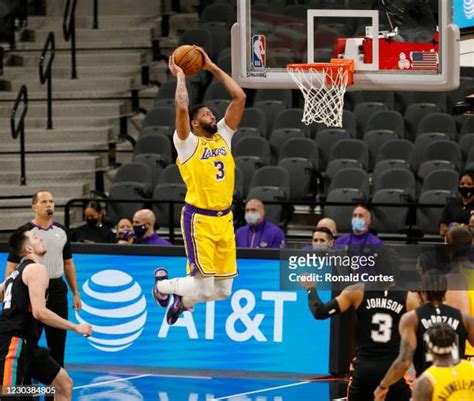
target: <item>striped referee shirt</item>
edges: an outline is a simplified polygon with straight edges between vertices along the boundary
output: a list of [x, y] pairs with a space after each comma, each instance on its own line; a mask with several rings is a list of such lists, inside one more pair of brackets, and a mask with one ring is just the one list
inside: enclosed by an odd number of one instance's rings
[[[72, 253], [68, 233], [65, 227], [58, 223], [54, 222], [47, 228], [43, 228], [36, 225], [30, 221], [26, 224], [31, 232], [42, 238], [47, 252], [43, 257], [42, 263], [48, 268], [50, 279], [60, 278], [64, 273], [64, 260], [72, 259]], [[7, 261], [18, 264], [21, 259], [17, 254], [10, 253]]]

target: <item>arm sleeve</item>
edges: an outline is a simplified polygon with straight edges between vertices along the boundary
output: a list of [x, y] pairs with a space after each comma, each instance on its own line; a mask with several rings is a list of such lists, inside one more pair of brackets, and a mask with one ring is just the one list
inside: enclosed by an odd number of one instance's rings
[[185, 140], [181, 140], [178, 136], [177, 132], [175, 130], [173, 137], [173, 142], [177, 152], [180, 163], [184, 163], [193, 155], [197, 148], [198, 144], [198, 138], [191, 132]]
[[231, 143], [232, 137], [235, 132], [232, 128], [228, 127], [226, 123], [224, 118], [217, 123], [217, 125], [219, 134], [221, 135], [223, 139], [226, 143], [229, 148], [230, 150], [231, 148]]
[[311, 288], [313, 289], [308, 290], [308, 304], [311, 311], [315, 319], [321, 320], [329, 318], [340, 313], [340, 309], [338, 301], [334, 298], [327, 303], [323, 303], [318, 294], [316, 288]]

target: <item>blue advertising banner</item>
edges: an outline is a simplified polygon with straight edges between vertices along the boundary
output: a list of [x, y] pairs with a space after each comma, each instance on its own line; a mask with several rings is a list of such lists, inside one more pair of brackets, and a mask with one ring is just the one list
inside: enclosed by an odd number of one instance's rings
[[454, 7], [453, 5], [454, 13], [454, 23], [459, 26], [459, 29], [474, 28], [474, 0], [454, 0]]
[[[81, 311], [75, 312], [70, 302], [69, 316], [72, 321], [90, 323], [94, 329], [93, 337], [86, 339], [73, 333], [68, 334], [66, 358], [67, 363], [84, 364], [163, 367], [193, 369], [211, 369], [324, 374], [328, 373], [329, 347], [329, 321], [315, 321], [307, 308], [306, 291], [280, 291], [279, 260], [259, 259], [238, 259], [239, 277], [235, 279], [232, 294], [229, 300], [196, 305], [194, 312], [185, 312], [174, 326], [166, 324], [166, 310], [157, 306], [151, 294], [154, 268], [163, 266], [168, 269], [170, 277], [178, 277], [184, 274], [186, 258], [176, 256], [147, 256], [99, 254], [75, 254], [74, 258], [83, 305]], [[1, 269], [5, 266], [6, 254], [0, 254]]]

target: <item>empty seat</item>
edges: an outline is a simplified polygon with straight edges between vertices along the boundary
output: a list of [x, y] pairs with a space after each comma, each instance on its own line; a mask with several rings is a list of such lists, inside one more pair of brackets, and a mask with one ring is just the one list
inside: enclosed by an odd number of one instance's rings
[[417, 166], [419, 166], [424, 162], [430, 160], [444, 160], [449, 161], [455, 164], [458, 171], [460, 171], [462, 166], [462, 156], [460, 148], [458, 144], [450, 141], [440, 140], [429, 144], [420, 155], [417, 155]]
[[382, 160], [376, 163], [373, 171], [372, 178], [372, 182], [374, 183], [379, 181], [381, 175], [386, 171], [394, 169], [403, 169], [411, 171], [411, 167], [410, 163], [406, 160], [394, 159], [388, 159], [386, 160]]
[[428, 104], [432, 105], [436, 107], [441, 111], [445, 111], [447, 107], [447, 97], [446, 93], [440, 92], [397, 92], [397, 96], [400, 106], [401, 110], [406, 110], [410, 105], [415, 104]]
[[414, 145], [414, 165], [417, 170], [420, 166], [420, 164], [416, 164], [417, 160], [421, 160], [424, 152], [428, 145], [436, 141], [448, 141], [449, 137], [445, 134], [441, 133], [427, 133], [416, 138]]
[[394, 108], [395, 99], [394, 92], [390, 91], [356, 91], [358, 92], [353, 92], [355, 103], [372, 102], [383, 103], [387, 109], [393, 110]]
[[459, 174], [455, 171], [447, 169], [443, 169], [430, 172], [424, 180], [421, 192], [426, 192], [432, 190], [445, 190], [454, 193], [457, 191], [459, 179]]
[[261, 101], [280, 101], [284, 103], [287, 108], [291, 108], [293, 103], [292, 91], [289, 89], [257, 89], [255, 93], [254, 100], [255, 105]]
[[367, 145], [363, 141], [355, 139], [346, 139], [337, 142], [332, 148], [330, 153], [329, 160], [330, 161], [341, 158], [342, 159], [352, 159], [360, 161], [365, 169], [368, 169], [368, 164], [369, 158]]
[[366, 198], [369, 194], [369, 179], [368, 174], [364, 170], [357, 168], [345, 168], [340, 170], [336, 173], [332, 179], [329, 187], [328, 192], [329, 193], [335, 189], [340, 188], [350, 188], [357, 189], [363, 193]]
[[295, 128], [300, 129], [308, 138], [310, 135], [310, 129], [307, 125], [302, 122], [303, 114], [303, 109], [294, 108], [292, 109], [284, 110], [279, 113], [276, 117], [273, 127], [273, 131], [277, 129], [284, 128]]
[[206, 88], [203, 99], [204, 103], [205, 103], [210, 100], [220, 99], [227, 100], [231, 101], [231, 96], [227, 91], [223, 85], [218, 81], [212, 81], [210, 85]]
[[439, 224], [444, 206], [446, 205], [449, 199], [453, 197], [452, 193], [448, 191], [436, 190], [430, 190], [422, 193], [419, 199], [419, 204], [441, 205], [438, 207], [418, 207], [416, 216], [417, 226], [426, 234], [439, 234]]
[[292, 157], [286, 157], [279, 160], [278, 166], [284, 168], [288, 173], [291, 178], [289, 192], [289, 199], [295, 201], [308, 199], [313, 197], [310, 192], [311, 188], [316, 186], [312, 185], [314, 183], [315, 173], [314, 165], [306, 158]]
[[376, 192], [385, 189], [394, 189], [401, 190], [405, 193], [411, 197], [411, 199], [415, 199], [416, 193], [416, 182], [413, 173], [409, 170], [402, 168], [394, 168], [396, 169], [387, 170], [382, 173], [378, 176], [376, 182], [374, 179], [374, 192]]
[[253, 136], [246, 136], [237, 142], [234, 147], [233, 152], [234, 157], [245, 156], [253, 156], [257, 157], [265, 164], [270, 164], [271, 155], [270, 146], [266, 139], [261, 137]]
[[414, 155], [415, 151], [413, 143], [407, 140], [403, 139], [394, 139], [386, 142], [380, 146], [376, 159], [376, 163], [377, 163], [383, 160], [403, 160], [408, 161], [412, 166], [414, 161]]
[[337, 172], [343, 169], [350, 168], [363, 169], [362, 165], [359, 161], [351, 159], [335, 159], [328, 164], [324, 174], [324, 183], [325, 193], [326, 193], [333, 178]]
[[440, 112], [439, 107], [432, 104], [412, 104], [406, 109], [404, 117], [405, 118], [407, 130], [405, 134], [405, 138], [413, 140], [418, 130], [418, 127], [423, 118], [427, 115]]
[[270, 146], [274, 159], [278, 160], [281, 148], [285, 145], [285, 143], [291, 139], [296, 138], [305, 138], [304, 132], [299, 129], [295, 128], [282, 128], [273, 130], [270, 136], [269, 141]]
[[[328, 205], [324, 207], [324, 216], [333, 219], [336, 223], [339, 232], [345, 232], [352, 231], [351, 223], [354, 206], [353, 204], [346, 206], [330, 206]], [[354, 203], [363, 202], [365, 198], [364, 194], [359, 189], [351, 188], [339, 188], [331, 191], [328, 195], [326, 201], [329, 202]]]
[[151, 176], [151, 188], [154, 188], [157, 184], [160, 176], [167, 164], [161, 155], [151, 154], [140, 154], [133, 157], [133, 162], [137, 162], [140, 163], [145, 164], [150, 168]]
[[230, 4], [226, 3], [214, 3], [216, 4], [211, 4], [205, 7], [200, 17], [200, 21], [203, 22], [221, 21], [226, 23], [229, 29], [236, 20], [236, 16], [235, 7]]
[[[147, 188], [144, 184], [128, 182], [118, 182], [111, 185], [108, 198], [110, 200], [117, 200], [117, 202], [112, 202], [108, 204], [107, 211], [107, 216], [113, 223], [117, 223], [120, 219], [125, 218], [131, 220], [136, 211], [144, 208], [144, 202], [148, 196], [147, 193]], [[129, 203], [122, 202], [118, 202], [121, 200], [138, 201]]]
[[234, 199], [239, 200], [239, 201], [244, 199], [244, 178], [242, 170], [237, 166], [235, 168], [235, 176], [234, 195], [233, 193]]
[[261, 110], [265, 114], [267, 130], [265, 134], [268, 139], [269, 137], [276, 117], [281, 111], [286, 109], [286, 106], [284, 102], [279, 100], [264, 100], [256, 102], [254, 107]]
[[250, 128], [255, 128], [260, 131], [262, 136], [265, 136], [267, 131], [266, 124], [266, 119], [265, 115], [263, 111], [257, 108], [245, 108], [239, 127], [245, 128], [249, 127]]
[[384, 103], [370, 102], [363, 102], [356, 105], [354, 109], [354, 113], [356, 117], [358, 125], [358, 138], [362, 138], [364, 133], [366, 129], [367, 124], [370, 118], [375, 112], [382, 111], [386, 109]]
[[132, 162], [122, 165], [117, 171], [114, 181], [115, 183], [126, 182], [138, 183], [144, 185], [144, 195], [148, 197], [151, 193], [152, 183], [152, 173], [150, 167], [146, 164], [139, 162]]
[[405, 126], [404, 128], [405, 123], [402, 115], [398, 112], [390, 110], [382, 110], [376, 112], [369, 117], [366, 127], [366, 131], [379, 130], [389, 130], [394, 132], [398, 138], [402, 139], [404, 136]]
[[318, 131], [316, 138], [316, 142], [320, 151], [320, 156], [321, 167], [324, 169], [327, 165], [331, 150], [334, 144], [342, 140], [351, 138], [350, 132], [345, 129], [339, 128], [331, 128]]
[[258, 129], [254, 128], [239, 128], [232, 136], [231, 142], [232, 148], [233, 150], [235, 146], [242, 138], [249, 136], [260, 137], [261, 133]]
[[171, 142], [169, 138], [165, 136], [160, 134], [150, 135], [141, 136], [136, 143], [134, 150], [134, 155], [143, 154], [160, 154], [166, 164], [170, 163], [172, 159], [172, 147]]
[[[405, 227], [408, 214], [408, 207], [398, 207], [376, 206], [372, 210], [372, 217], [374, 226], [378, 232], [398, 233]], [[375, 203], [382, 203], [403, 204], [407, 202], [405, 190], [397, 189], [383, 189], [376, 191], [371, 202]]]
[[318, 147], [314, 141], [308, 138], [300, 138], [296, 137], [287, 140], [280, 149], [279, 156], [280, 160], [284, 158], [292, 158], [297, 157], [306, 159], [311, 162], [313, 168], [318, 169], [319, 165], [319, 151]]
[[287, 170], [281, 167], [277, 166], [265, 166], [257, 170], [254, 174], [251, 181], [250, 188], [266, 186], [277, 187], [281, 189], [285, 193], [286, 197], [289, 197], [290, 180], [290, 176]]
[[139, 135], [139, 139], [144, 136], [149, 135], [162, 135], [169, 138], [172, 138], [174, 132], [174, 128], [165, 126], [149, 126], [142, 128]]
[[371, 170], [373, 169], [380, 146], [386, 142], [393, 139], [397, 139], [397, 135], [393, 131], [389, 130], [372, 130], [365, 133], [363, 141], [366, 143], [369, 151], [369, 162], [370, 160], [369, 169]]
[[185, 30], [180, 36], [178, 44], [179, 46], [184, 45], [196, 45], [202, 47], [213, 60], [214, 58], [214, 48], [213, 39], [211, 34], [208, 30], [202, 29], [191, 29], [189, 30]]
[[417, 132], [417, 136], [421, 135], [425, 133], [444, 133], [448, 135], [451, 140], [456, 140], [456, 123], [452, 116], [448, 114], [444, 113], [434, 113], [425, 116], [419, 124]]
[[467, 160], [467, 157], [470, 150], [474, 148], [474, 133], [469, 133], [471, 134], [465, 134], [461, 137], [459, 141], [459, 145], [461, 149], [464, 161]]
[[[207, 31], [211, 34], [213, 45], [213, 49], [214, 55], [218, 55], [221, 50], [229, 46], [230, 46], [230, 32], [229, 27], [226, 22], [218, 21], [209, 21], [200, 24], [199, 28]], [[224, 69], [225, 72], [231, 73], [231, 69]]]
[[[153, 193], [153, 199], [156, 201], [163, 201], [163, 203], [159, 202], [153, 202], [152, 209], [155, 214], [158, 223], [164, 227], [170, 227], [168, 226], [176, 227], [180, 225], [181, 210], [183, 206], [186, 192], [186, 187], [184, 184], [174, 183], [162, 183], [155, 186]], [[170, 214], [171, 207], [173, 207], [173, 213]], [[170, 223], [170, 216], [172, 216], [172, 219]], [[170, 201], [174, 202], [171, 206]]]
[[467, 116], [462, 125], [460, 132], [461, 137], [465, 135], [466, 134], [474, 134], [474, 116]]
[[169, 164], [164, 170], [160, 176], [158, 182], [158, 184], [184, 184], [184, 182], [181, 176], [178, 166], [175, 164]]
[[230, 103], [230, 100], [224, 99], [210, 99], [206, 100], [206, 106], [213, 111], [218, 121], [224, 118], [227, 109]]
[[242, 175], [242, 197], [246, 197], [249, 189], [252, 178], [254, 174], [257, 170], [265, 165], [261, 158], [257, 156], [239, 156], [235, 158], [236, 167], [241, 171]]
[[[286, 195], [283, 190], [277, 187], [267, 186], [260, 186], [252, 188], [248, 193], [247, 199], [259, 199], [264, 203], [273, 201], [278, 202], [286, 201], [289, 199]], [[281, 205], [275, 205], [265, 204], [265, 218], [272, 223], [278, 225], [282, 222], [284, 215], [284, 207]]]
[[474, 147], [469, 150], [466, 161], [465, 170], [468, 171], [474, 170]]
[[152, 109], [146, 114], [142, 124], [142, 129], [149, 126], [158, 126], [175, 127], [175, 107], [158, 107], [153, 109]]
[[434, 171], [443, 170], [449, 170], [456, 171], [456, 166], [452, 162], [443, 160], [430, 160], [421, 164], [418, 169], [417, 174], [418, 178], [423, 182], [428, 175], [429, 174]]

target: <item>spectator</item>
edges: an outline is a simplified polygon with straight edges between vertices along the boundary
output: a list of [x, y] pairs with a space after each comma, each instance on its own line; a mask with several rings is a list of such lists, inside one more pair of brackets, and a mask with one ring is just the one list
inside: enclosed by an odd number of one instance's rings
[[461, 175], [458, 190], [460, 194], [460, 198], [447, 204], [443, 211], [440, 222], [440, 234], [443, 238], [447, 234], [449, 226], [453, 223], [468, 224], [471, 216], [474, 212], [474, 172], [466, 172]]
[[337, 236], [337, 230], [336, 223], [333, 219], [329, 218], [322, 218], [317, 224], [317, 228], [323, 227], [327, 228], [331, 231], [333, 238], [336, 238]]
[[136, 212], [133, 217], [133, 230], [136, 238], [135, 238], [134, 244], [145, 244], [167, 246], [171, 246], [172, 244], [166, 240], [165, 240], [160, 237], [155, 233], [154, 228], [156, 222], [156, 218], [154, 214], [151, 210], [147, 209], [141, 209]]
[[[39, 191], [32, 197], [32, 208], [34, 212], [34, 219], [26, 224], [31, 233], [39, 236], [44, 241], [46, 252], [42, 262], [48, 268], [49, 278], [48, 295], [46, 303], [46, 307], [64, 319], [68, 319], [68, 288], [62, 276], [65, 276], [73, 295], [73, 306], [76, 311], [82, 307], [77, 282], [75, 265], [73, 260], [68, 231], [64, 227], [53, 220], [55, 205], [53, 195], [48, 191]], [[52, 357], [60, 366], [64, 367], [64, 357], [66, 341], [66, 330], [45, 325], [46, 341]], [[21, 255], [10, 252], [5, 272], [7, 277], [13, 272], [21, 261]], [[38, 335], [42, 332], [43, 326], [41, 326]], [[54, 398], [47, 396], [46, 401]]]
[[101, 243], [115, 243], [115, 237], [113, 233], [104, 223], [104, 215], [102, 207], [98, 201], [90, 201], [87, 205], [84, 212], [86, 223], [73, 231], [71, 235], [71, 241], [74, 242]]
[[332, 247], [334, 243], [334, 237], [332, 232], [329, 228], [323, 227], [318, 227], [313, 231], [312, 242], [312, 248], [315, 250], [326, 250]]
[[285, 234], [279, 227], [265, 220], [265, 212], [264, 205], [260, 200], [254, 199], [246, 201], [245, 214], [245, 218], [247, 225], [239, 228], [236, 232], [236, 243], [237, 247], [257, 248], [280, 248], [284, 246], [285, 242]]
[[383, 241], [381, 240], [375, 235], [369, 232], [369, 227], [372, 221], [371, 218], [371, 214], [367, 207], [359, 205], [353, 210], [352, 221], [352, 232], [344, 235], [335, 240], [336, 245], [360, 246], [369, 245], [367, 246], [383, 245]]
[[473, 238], [473, 246], [474, 244], [474, 213], [471, 213], [471, 215], [469, 221], [469, 228], [471, 232], [471, 234]]
[[128, 219], [126, 218], [122, 218], [118, 223], [116, 227], [116, 231], [117, 243], [120, 244], [132, 244], [134, 240], [134, 231], [132, 222]]

